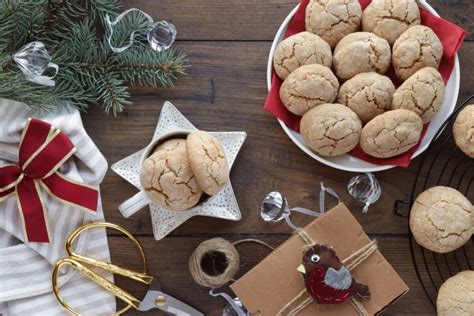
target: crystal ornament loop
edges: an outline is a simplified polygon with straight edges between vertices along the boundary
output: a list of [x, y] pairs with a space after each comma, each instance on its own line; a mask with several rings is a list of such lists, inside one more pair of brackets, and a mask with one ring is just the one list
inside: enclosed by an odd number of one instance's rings
[[[54, 86], [55, 84], [54, 78], [57, 74], [59, 70], [59, 66], [56, 64], [51, 62], [52, 59], [45, 46], [42, 42], [35, 41], [27, 44], [12, 56], [18, 66], [25, 75], [27, 80], [46, 86]], [[49, 68], [53, 68], [55, 72], [53, 76], [46, 76], [42, 74]]]
[[381, 195], [381, 188], [378, 181], [372, 173], [367, 173], [365, 174], [359, 175], [352, 178], [350, 180], [347, 187], [349, 192], [352, 197], [361, 202], [364, 203], [363, 213], [367, 213], [370, 205], [378, 201]]
[[177, 32], [176, 28], [172, 23], [165, 21], [154, 22], [153, 18], [148, 14], [136, 8], [133, 8], [122, 12], [113, 22], [108, 14], [105, 18], [108, 30], [107, 41], [112, 51], [117, 53], [122, 52], [129, 48], [133, 45], [136, 30], [131, 32], [128, 45], [116, 48], [112, 44], [113, 28], [118, 23], [129, 13], [135, 11], [141, 13], [148, 21], [148, 26], [147, 39], [152, 49], [159, 52], [169, 49], [176, 39]]

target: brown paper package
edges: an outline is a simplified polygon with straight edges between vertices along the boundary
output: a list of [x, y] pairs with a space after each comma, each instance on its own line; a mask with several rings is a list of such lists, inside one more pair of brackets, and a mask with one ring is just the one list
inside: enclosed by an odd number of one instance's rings
[[[305, 287], [302, 275], [296, 269], [301, 264], [303, 241], [298, 235], [294, 235], [275, 250], [267, 257], [232, 285], [231, 288], [250, 312], [265, 316], [274, 316], [291, 300], [301, 292]], [[308, 225], [303, 229], [318, 243], [328, 245], [334, 248], [338, 256], [342, 260], [361, 248], [370, 241], [361, 226], [344, 204], [341, 203]], [[370, 300], [361, 301], [367, 311], [371, 315], [377, 314], [408, 291], [408, 287], [381, 253], [377, 250], [366, 260], [352, 271], [352, 276], [369, 287], [372, 296]], [[335, 315], [339, 316], [350, 315], [359, 315], [350, 303], [338, 305], [320, 305], [314, 302], [298, 314], [298, 316], [313, 315]]]

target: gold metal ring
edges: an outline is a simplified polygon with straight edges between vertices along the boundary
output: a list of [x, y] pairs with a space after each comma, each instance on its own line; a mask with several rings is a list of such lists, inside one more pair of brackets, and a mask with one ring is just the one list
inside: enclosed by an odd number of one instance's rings
[[[143, 273], [136, 273], [140, 275], [146, 275], [147, 271], [147, 267], [146, 258], [142, 247], [136, 238], [131, 233], [121, 226], [112, 223], [102, 222], [94, 222], [79, 227], [72, 233], [71, 233], [66, 242], [66, 252], [72, 257], [85, 258], [83, 256], [76, 254], [72, 251], [72, 245], [79, 235], [85, 231], [92, 228], [111, 228], [121, 232], [127, 236], [131, 240], [132, 240], [137, 247], [142, 258], [143, 264]], [[77, 268], [73, 263], [74, 261], [68, 258], [57, 261], [53, 269], [52, 276], [52, 282], [53, 292], [58, 302], [62, 306], [72, 314], [75, 315], [82, 315], [71, 308], [63, 299], [59, 294], [60, 290], [58, 283], [58, 275], [62, 266], [67, 265]], [[120, 315], [129, 309], [132, 306], [129, 302], [126, 307], [125, 307], [112, 315]], [[89, 260], [98, 262], [98, 260], [89, 257]]]

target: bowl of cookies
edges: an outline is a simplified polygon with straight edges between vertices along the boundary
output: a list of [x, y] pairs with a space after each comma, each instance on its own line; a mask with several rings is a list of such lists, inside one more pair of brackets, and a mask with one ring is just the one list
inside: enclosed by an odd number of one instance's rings
[[460, 70], [457, 52], [465, 36], [465, 31], [441, 18], [430, 5], [423, 1], [407, 0], [394, 1], [388, 0], [303, 0], [287, 17], [279, 28], [270, 51], [267, 69], [267, 84], [269, 92], [265, 108], [277, 117], [282, 128], [293, 142], [311, 157], [329, 166], [342, 170], [354, 172], [376, 172], [399, 166], [407, 167], [411, 160], [425, 151], [441, 125], [454, 110], [458, 97], [460, 82]]

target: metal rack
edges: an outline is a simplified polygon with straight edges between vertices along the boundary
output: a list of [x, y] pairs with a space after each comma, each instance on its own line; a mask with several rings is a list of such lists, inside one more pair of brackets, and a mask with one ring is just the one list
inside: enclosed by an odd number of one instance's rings
[[[448, 117], [436, 134], [425, 153], [423, 154], [409, 201], [395, 201], [394, 210], [397, 215], [404, 217], [409, 217], [410, 213], [402, 213], [401, 205], [406, 204], [410, 210], [414, 201], [420, 193], [431, 187], [439, 185], [455, 188], [465, 195], [470, 201], [474, 201], [474, 160], [466, 156], [455, 144], [453, 138], [452, 126], [459, 112], [467, 105], [473, 103], [474, 95], [472, 95]], [[432, 304], [436, 309], [436, 299], [439, 288], [445, 280], [461, 271], [474, 269], [474, 237], [463, 247], [453, 252], [445, 254], [435, 253], [418, 245], [409, 229], [410, 250], [416, 273], [426, 294]]]

